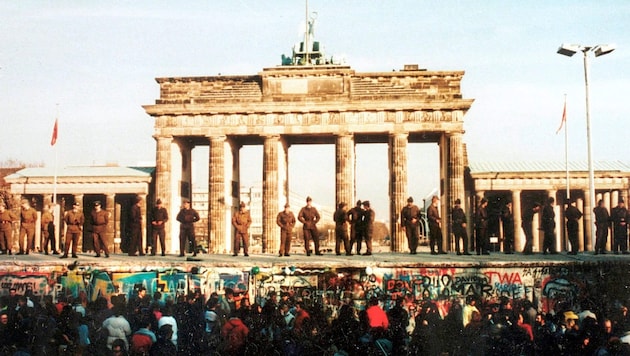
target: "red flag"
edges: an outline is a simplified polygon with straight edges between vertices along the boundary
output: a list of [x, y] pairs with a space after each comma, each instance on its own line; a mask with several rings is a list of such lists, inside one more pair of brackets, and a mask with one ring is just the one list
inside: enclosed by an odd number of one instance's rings
[[566, 121], [566, 97], [565, 99], [563, 111], [561, 123], [559, 128], [557, 129], [556, 134], [558, 134], [563, 127]]
[[56, 119], [55, 122], [53, 130], [51, 142], [51, 146], [54, 146], [57, 140], [58, 132], [58, 119]]

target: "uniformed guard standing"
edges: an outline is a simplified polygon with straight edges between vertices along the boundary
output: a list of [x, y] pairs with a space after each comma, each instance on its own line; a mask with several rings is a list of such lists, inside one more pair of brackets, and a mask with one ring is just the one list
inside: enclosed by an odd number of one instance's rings
[[[464, 211], [461, 207], [461, 201], [458, 197], [453, 204], [455, 204], [452, 210], [452, 228], [455, 239], [455, 247], [457, 255], [471, 255], [468, 251], [468, 235], [466, 229], [467, 224], [466, 221], [466, 216]], [[461, 252], [460, 249], [460, 239], [461, 241]]]
[[[356, 242], [358, 247], [357, 241], [358, 231], [359, 228], [362, 209], [362, 204], [361, 200], [358, 200], [353, 208], [349, 210], [347, 214], [348, 214], [347, 218], [350, 225], [350, 250], [352, 250]], [[356, 254], [359, 254], [360, 248], [359, 246]]]
[[407, 200], [407, 205], [401, 209], [401, 226], [405, 233], [407, 238], [408, 244], [410, 250], [410, 254], [417, 254], [417, 251], [419, 239], [419, 232], [418, 227], [420, 215], [420, 211], [417, 205], [413, 204], [413, 197], [409, 197]]
[[94, 247], [96, 253], [95, 257], [101, 257], [101, 249], [104, 253], [106, 258], [109, 258], [109, 253], [105, 234], [107, 229], [107, 225], [109, 221], [109, 213], [102, 209], [100, 201], [94, 202], [94, 207], [91, 213], [92, 223], [92, 232]]
[[232, 217], [232, 224], [235, 228], [235, 232], [233, 242], [233, 256], [237, 256], [240, 250], [241, 243], [243, 247], [244, 256], [247, 257], [249, 256], [248, 252], [249, 244], [249, 227], [252, 222], [250, 212], [246, 209], [246, 205], [244, 202], [240, 202], [239, 209]]
[[[28, 255], [30, 251], [35, 249], [35, 227], [37, 220], [37, 212], [31, 207], [29, 202], [27, 199], [23, 199], [21, 202], [22, 207], [20, 215], [20, 221], [19, 246], [19, 251], [18, 255], [26, 254]], [[26, 242], [26, 245], [23, 243]]]
[[193, 252], [193, 256], [197, 255], [194, 227], [194, 223], [200, 220], [199, 214], [195, 210], [191, 208], [190, 200], [185, 199], [183, 203], [183, 207], [178, 214], [176, 218], [177, 221], [180, 222], [180, 232], [179, 236], [180, 244], [180, 252], [179, 256], [181, 257], [185, 256], [186, 248], [186, 243], [192, 244]]
[[[142, 197], [136, 196], [134, 204], [131, 208], [130, 215], [130, 222], [131, 236], [130, 247], [128, 251], [128, 256], [144, 256], [145, 254], [143, 249], [142, 232], [142, 213], [140, 205], [142, 201]], [[137, 251], [138, 255], [135, 255]]]
[[298, 220], [303, 224], [304, 244], [305, 249], [307, 256], [311, 256], [310, 245], [310, 240], [313, 240], [315, 252], [316, 255], [322, 255], [319, 249], [319, 236], [316, 224], [320, 220], [320, 216], [316, 208], [312, 204], [312, 199], [310, 196], [306, 198], [306, 206], [302, 207], [298, 215]]
[[372, 255], [372, 241], [375, 216], [375, 211], [370, 208], [370, 202], [366, 200], [362, 202], [363, 207], [362, 216], [362, 220], [363, 238], [366, 243], [367, 251], [362, 255], [367, 256]]
[[[427, 217], [429, 221], [429, 240], [431, 253], [432, 255], [443, 254], [447, 254], [443, 250], [442, 245], [442, 241], [441, 220], [438, 207], [439, 202], [439, 198], [433, 195], [431, 204], [428, 209], [427, 213]], [[437, 246], [437, 251], [435, 249]]]
[[595, 255], [600, 254], [605, 254], [607, 241], [608, 236], [609, 232], [608, 230], [610, 226], [610, 216], [608, 211], [604, 204], [604, 200], [600, 199], [597, 206], [594, 210], [596, 229], [596, 236]]
[[511, 201], [507, 201], [505, 207], [503, 211], [502, 210], [501, 219], [503, 227], [503, 250], [505, 254], [513, 254], [515, 250], [514, 241], [514, 221], [513, 206]]
[[613, 239], [613, 251], [616, 255], [620, 252], [623, 254], [628, 254], [628, 223], [630, 219], [628, 215], [628, 210], [626, 209], [624, 200], [620, 199], [617, 206], [611, 210], [611, 222], [612, 220], [614, 234]]
[[78, 242], [83, 230], [83, 225], [85, 221], [83, 213], [79, 209], [80, 205], [78, 201], [73, 204], [73, 209], [67, 212], [64, 217], [64, 222], [66, 226], [65, 241], [65, 245], [64, 254], [59, 258], [67, 258], [71, 245], [72, 247], [72, 258], [78, 258], [77, 253], [77, 248]]
[[168, 220], [168, 213], [166, 209], [162, 205], [161, 199], [156, 199], [156, 205], [152, 212], [151, 216], [152, 236], [152, 242], [151, 255], [155, 256], [157, 251], [158, 237], [161, 249], [161, 255], [165, 257], [165, 247], [166, 249], [165, 240], [165, 224]]
[[17, 220], [17, 216], [11, 211], [6, 209], [4, 201], [0, 201], [0, 254], [6, 254], [11, 255], [12, 251], [11, 250], [13, 246], [13, 222]]
[[348, 232], [348, 220], [347, 205], [344, 201], [338, 204], [338, 207], [334, 214], [333, 219], [335, 222], [335, 252], [337, 256], [341, 255], [341, 246], [343, 243], [345, 254], [348, 256], [352, 256], [350, 242]]
[[55, 228], [53, 215], [51, 209], [49, 205], [46, 205], [43, 210], [40, 223], [41, 231], [41, 245], [43, 253], [47, 255], [49, 254], [49, 244], [53, 254], [59, 254], [56, 250], [56, 244], [55, 233], [54, 228]]
[[557, 252], [555, 248], [555, 212], [553, 207], [555, 200], [553, 197], [549, 197], [546, 204], [543, 206], [542, 213], [542, 221], [541, 223], [544, 234], [543, 243], [543, 254], [556, 254]]
[[577, 255], [579, 248], [579, 242], [578, 244], [579, 236], [579, 220], [582, 216], [582, 212], [575, 206], [575, 201], [570, 201], [568, 198], [566, 202], [567, 206], [565, 212], [566, 223], [568, 239], [569, 239], [571, 246], [571, 251], [568, 252], [569, 255]]
[[284, 210], [278, 213], [276, 220], [277, 225], [281, 228], [280, 243], [279, 256], [290, 256], [291, 241], [293, 229], [296, 223], [296, 219], [293, 213], [290, 208], [290, 206], [287, 202], [284, 207]]

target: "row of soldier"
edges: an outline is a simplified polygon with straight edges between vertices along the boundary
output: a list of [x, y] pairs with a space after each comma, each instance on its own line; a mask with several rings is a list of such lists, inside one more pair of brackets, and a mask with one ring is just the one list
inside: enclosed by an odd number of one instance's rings
[[[363, 243], [367, 246], [363, 255], [372, 255], [372, 239], [375, 214], [368, 201], [359, 201], [350, 209], [345, 202], [339, 203], [333, 217], [335, 224], [335, 255], [341, 255], [343, 250], [347, 256], [353, 255], [353, 250], [360, 255]], [[102, 208], [100, 201], [95, 201], [87, 222], [78, 202], [74, 203], [72, 209], [64, 213], [63, 222], [66, 227], [64, 248], [62, 258], [72, 257], [77, 258], [77, 245], [86, 222], [91, 225], [95, 257], [110, 257], [105, 235], [110, 214]], [[458, 198], [451, 210], [452, 231], [457, 255], [470, 255], [468, 249], [470, 244], [478, 255], [486, 255], [490, 252], [488, 200], [483, 198], [475, 210], [474, 217], [474, 238], [469, 242], [467, 230], [467, 217]], [[281, 230], [279, 256], [290, 256], [292, 234], [297, 220], [303, 224], [305, 255], [321, 255], [317, 225], [321, 218], [310, 197], [307, 197], [305, 206], [301, 208], [296, 219], [288, 203], [277, 216], [276, 221]], [[151, 233], [146, 251], [143, 247], [141, 198], [137, 197], [131, 209], [129, 223], [130, 239], [128, 256], [143, 256], [150, 246], [152, 255], [156, 255], [159, 243], [161, 255], [165, 257], [165, 225], [169, 218], [167, 210], [159, 198], [149, 214]], [[17, 255], [28, 254], [35, 250], [35, 232], [38, 215], [27, 199], [22, 199], [19, 217], [0, 203], [0, 254], [12, 254], [13, 223], [20, 220], [19, 245]], [[623, 199], [619, 199], [618, 205], [609, 212], [601, 199], [594, 210], [596, 230], [595, 254], [605, 254], [609, 228], [613, 230], [612, 252], [628, 254], [628, 235], [627, 222], [630, 218]], [[530, 208], [524, 209], [521, 226], [525, 236], [525, 244], [522, 254], [533, 254], [533, 221], [535, 214], [540, 213], [540, 229], [543, 233], [542, 254], [556, 254], [554, 198], [550, 197], [543, 205], [536, 203]], [[180, 256], [184, 256], [189, 246], [193, 246], [192, 257], [197, 255], [194, 225], [200, 218], [198, 212], [192, 208], [190, 200], [185, 199], [176, 219], [180, 224], [179, 246]], [[406, 235], [410, 254], [417, 254], [422, 211], [410, 196], [400, 214], [400, 225]], [[242, 246], [244, 256], [249, 256], [249, 230], [252, 220], [245, 203], [241, 202], [238, 211], [233, 214], [232, 221], [235, 231], [233, 242], [233, 255], [237, 256]], [[427, 210], [430, 254], [444, 254], [441, 222], [438, 196], [434, 196]], [[564, 214], [570, 248], [569, 254], [578, 254], [578, 244], [579, 221], [582, 216], [574, 201], [566, 200]], [[44, 254], [57, 254], [53, 215], [49, 206], [45, 206], [41, 216], [41, 249]], [[508, 201], [500, 211], [499, 218], [503, 226], [503, 253], [510, 254], [515, 253], [514, 236], [514, 220], [512, 203]], [[312, 240], [314, 251], [309, 247]]]

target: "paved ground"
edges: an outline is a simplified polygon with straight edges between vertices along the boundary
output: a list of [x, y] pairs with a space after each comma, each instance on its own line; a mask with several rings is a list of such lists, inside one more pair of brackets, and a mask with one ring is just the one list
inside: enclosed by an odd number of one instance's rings
[[117, 266], [125, 265], [166, 267], [171, 266], [192, 265], [226, 267], [241, 267], [258, 266], [262, 267], [281, 266], [340, 267], [355, 267], [378, 266], [382, 267], [403, 266], [413, 267], [418, 266], [446, 266], [469, 267], [500, 266], [506, 267], [518, 265], [546, 265], [616, 263], [630, 264], [630, 255], [617, 255], [609, 253], [604, 255], [595, 255], [591, 252], [581, 253], [574, 256], [563, 253], [552, 255], [535, 254], [526, 256], [519, 253], [509, 255], [498, 252], [494, 252], [486, 256], [459, 256], [454, 253], [448, 253], [444, 255], [431, 255], [426, 247], [422, 247], [417, 255], [411, 255], [407, 253], [376, 252], [371, 256], [337, 256], [330, 250], [324, 252], [323, 256], [312, 255], [308, 257], [303, 253], [294, 253], [289, 257], [279, 257], [275, 254], [251, 253], [249, 257], [245, 257], [241, 254], [235, 258], [230, 254], [199, 254], [195, 259], [189, 254], [185, 257], [178, 257], [177, 255], [132, 257], [120, 253], [112, 254], [110, 258], [96, 258], [93, 253], [78, 253], [79, 258], [60, 259], [58, 255], [47, 255], [36, 253], [32, 253], [28, 255], [0, 255], [0, 266], [36, 266], [67, 265], [75, 263], [82, 265]]

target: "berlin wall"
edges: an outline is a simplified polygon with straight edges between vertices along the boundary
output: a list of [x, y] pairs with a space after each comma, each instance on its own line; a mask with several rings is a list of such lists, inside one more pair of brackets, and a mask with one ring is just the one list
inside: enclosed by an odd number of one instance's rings
[[404, 298], [407, 306], [412, 307], [428, 300], [435, 301], [444, 315], [456, 300], [463, 304], [466, 296], [473, 295], [487, 303], [506, 297], [512, 300], [530, 300], [539, 311], [552, 312], [568, 307], [580, 310], [585, 303], [603, 308], [616, 303], [630, 301], [630, 263], [625, 261], [575, 264], [535, 264], [503, 266], [461, 267], [390, 267], [336, 268], [332, 267], [316, 268], [293, 266], [249, 267], [206, 267], [202, 266], [166, 267], [109, 267], [60, 265], [31, 267], [19, 266], [5, 267], [0, 274], [0, 295], [8, 295], [11, 288], [15, 288], [19, 294], [31, 293], [35, 296], [51, 295], [55, 301], [61, 296], [78, 296], [82, 294], [92, 301], [101, 296], [108, 298], [116, 294], [124, 294], [131, 298], [139, 286], [145, 286], [149, 292], [160, 291], [163, 299], [199, 291], [207, 299], [213, 291], [221, 295], [229, 287], [238, 295], [249, 298], [251, 303], [263, 301], [271, 292], [287, 292], [313, 305], [334, 309], [343, 302], [362, 309], [371, 297], [379, 297], [386, 309], [398, 298]]

